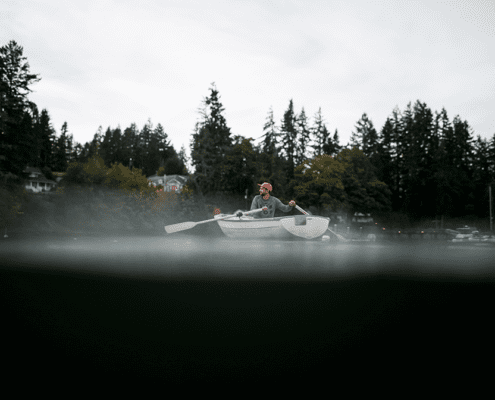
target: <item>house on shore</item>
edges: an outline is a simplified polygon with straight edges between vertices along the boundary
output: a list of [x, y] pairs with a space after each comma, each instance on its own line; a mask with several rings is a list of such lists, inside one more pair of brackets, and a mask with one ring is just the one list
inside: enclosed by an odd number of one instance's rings
[[147, 178], [150, 186], [154, 186], [163, 185], [166, 192], [171, 192], [180, 193], [183, 187], [186, 183], [188, 178], [187, 176], [179, 175], [165, 175], [161, 176], [157, 175], [153, 175]]
[[25, 167], [27, 168], [23, 171], [29, 175], [25, 182], [25, 186], [26, 190], [29, 190], [36, 193], [50, 191], [57, 186], [57, 182], [47, 179], [43, 174], [39, 168]]

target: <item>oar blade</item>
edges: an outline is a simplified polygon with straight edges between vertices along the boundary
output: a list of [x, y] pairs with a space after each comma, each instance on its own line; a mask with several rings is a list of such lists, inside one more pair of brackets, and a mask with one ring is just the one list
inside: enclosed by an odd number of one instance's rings
[[172, 225], [165, 226], [165, 230], [168, 234], [173, 233], [185, 230], [190, 229], [196, 226], [197, 222], [182, 222], [184, 223], [180, 223]]

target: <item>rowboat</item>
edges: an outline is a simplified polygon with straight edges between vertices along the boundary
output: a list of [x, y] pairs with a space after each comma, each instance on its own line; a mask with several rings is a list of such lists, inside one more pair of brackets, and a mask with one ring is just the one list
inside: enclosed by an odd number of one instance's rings
[[308, 240], [320, 237], [326, 232], [329, 224], [329, 218], [319, 216], [307, 215], [303, 215], [257, 219], [250, 216], [237, 217], [220, 220], [226, 216], [223, 214], [217, 214], [215, 218], [224, 234], [230, 238], [241, 239], [287, 239], [296, 237], [300, 237]]

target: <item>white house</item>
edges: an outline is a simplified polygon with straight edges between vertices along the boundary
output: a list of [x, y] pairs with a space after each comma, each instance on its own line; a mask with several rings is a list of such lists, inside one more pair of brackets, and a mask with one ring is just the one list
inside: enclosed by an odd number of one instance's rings
[[166, 175], [162, 176], [155, 175], [147, 177], [149, 184], [154, 186], [163, 185], [164, 187], [164, 191], [180, 193], [183, 187], [187, 181], [187, 176], [177, 175]]
[[42, 172], [41, 172], [39, 168], [28, 167], [23, 171], [29, 175], [25, 182], [25, 188], [34, 192], [38, 193], [44, 191], [49, 191], [56, 187], [57, 182], [50, 180], [46, 179]]

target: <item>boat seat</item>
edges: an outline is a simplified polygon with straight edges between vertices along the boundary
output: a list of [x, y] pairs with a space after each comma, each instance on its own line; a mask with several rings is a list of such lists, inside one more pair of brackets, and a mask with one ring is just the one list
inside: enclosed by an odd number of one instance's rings
[[295, 221], [295, 225], [297, 226], [306, 225], [306, 215], [296, 215], [295, 217], [294, 215]]

